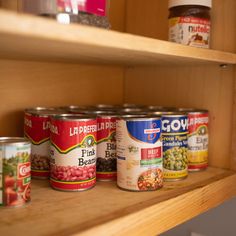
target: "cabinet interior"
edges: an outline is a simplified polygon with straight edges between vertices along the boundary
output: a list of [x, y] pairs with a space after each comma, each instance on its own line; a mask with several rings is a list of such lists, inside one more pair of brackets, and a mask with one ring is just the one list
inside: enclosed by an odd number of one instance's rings
[[[124, 102], [131, 103], [186, 107], [194, 107], [210, 109], [210, 141], [209, 154], [211, 167], [232, 168], [236, 167], [234, 159], [234, 149], [232, 143], [235, 138], [233, 121], [234, 102], [235, 66], [206, 65], [180, 66], [134, 66], [130, 67], [120, 66], [64, 63], [58, 62], [10, 60], [3, 57], [0, 61], [1, 82], [0, 91], [3, 102], [0, 111], [0, 136], [8, 136], [23, 135], [23, 111], [25, 107], [44, 106], [55, 106], [76, 104], [81, 105], [86, 105], [100, 103], [119, 104]], [[112, 0], [111, 5], [110, 17], [112, 29], [116, 30], [163, 40], [167, 40], [168, 26], [168, 12], [167, 1], [149, 0], [146, 4], [141, 0]], [[236, 53], [236, 29], [235, 25], [236, 19], [236, 1], [232, 0], [223, 1], [214, 0], [212, 11], [212, 33], [211, 44], [214, 49]], [[11, 1], [4, 1], [4, 6], [8, 8], [14, 8], [15, 4]]]

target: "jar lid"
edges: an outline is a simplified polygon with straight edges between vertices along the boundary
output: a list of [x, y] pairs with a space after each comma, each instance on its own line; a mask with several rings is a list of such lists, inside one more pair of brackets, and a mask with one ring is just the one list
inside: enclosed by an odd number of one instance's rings
[[205, 6], [211, 8], [212, 6], [212, 0], [169, 0], [168, 8], [177, 7], [175, 6], [190, 5], [194, 5]]

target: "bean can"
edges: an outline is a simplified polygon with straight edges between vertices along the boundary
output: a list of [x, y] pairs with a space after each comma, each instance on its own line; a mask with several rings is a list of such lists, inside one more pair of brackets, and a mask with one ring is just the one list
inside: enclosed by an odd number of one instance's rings
[[147, 191], [156, 190], [162, 187], [163, 183], [162, 156], [161, 124], [161, 117], [150, 117], [142, 115], [124, 115], [117, 119], [117, 131], [116, 135], [117, 143], [117, 185], [122, 189], [134, 191]]
[[15, 207], [24, 205], [30, 201], [31, 181], [31, 166], [30, 159], [31, 145], [28, 141], [23, 138], [16, 138], [2, 137], [0, 140], [0, 206]]
[[187, 155], [188, 145], [188, 141], [187, 137], [188, 133], [188, 116], [183, 113], [172, 112], [172, 114], [165, 114], [165, 112], [162, 116], [162, 120], [163, 154], [164, 181], [171, 181], [180, 180], [187, 177], [188, 173], [188, 160]]
[[50, 178], [50, 183], [53, 189], [68, 191], [80, 191], [89, 189], [95, 186], [96, 182], [96, 157], [97, 127], [96, 117], [77, 115], [57, 115], [51, 117], [51, 128], [50, 126], [51, 133], [50, 137], [51, 143], [51, 149], [50, 154], [51, 158], [50, 167], [51, 171]]
[[24, 122], [24, 133], [26, 138], [30, 141], [32, 145], [31, 158], [31, 165], [32, 171], [31, 169], [32, 178], [43, 179], [49, 179], [49, 168], [50, 160], [49, 162], [50, 152], [50, 115], [62, 112], [53, 108], [39, 107], [35, 108], [25, 109]]

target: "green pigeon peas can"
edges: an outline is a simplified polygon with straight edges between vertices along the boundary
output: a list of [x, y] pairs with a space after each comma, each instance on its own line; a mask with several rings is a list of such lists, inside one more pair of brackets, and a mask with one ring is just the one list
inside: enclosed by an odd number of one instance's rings
[[171, 114], [162, 114], [162, 130], [163, 152], [163, 161], [164, 181], [174, 181], [183, 179], [188, 176], [188, 160], [187, 156], [188, 146], [188, 116], [184, 113], [180, 113], [174, 112]]

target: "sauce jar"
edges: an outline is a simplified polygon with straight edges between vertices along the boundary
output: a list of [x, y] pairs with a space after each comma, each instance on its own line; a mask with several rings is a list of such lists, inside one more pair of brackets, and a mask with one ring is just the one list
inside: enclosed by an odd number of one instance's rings
[[19, 0], [21, 3], [21, 10], [24, 12], [31, 13], [37, 15], [49, 17], [56, 19], [59, 23], [68, 24], [73, 23], [77, 23], [99, 27], [104, 28], [110, 28], [110, 25], [108, 17], [109, 5], [109, 0], [95, 0], [97, 1], [91, 0], [39, 0], [35, 1], [29, 0]]
[[210, 42], [210, 35], [211, 23], [210, 10], [212, 6], [212, 0], [169, 0], [169, 41], [191, 46], [203, 48], [209, 48]]

